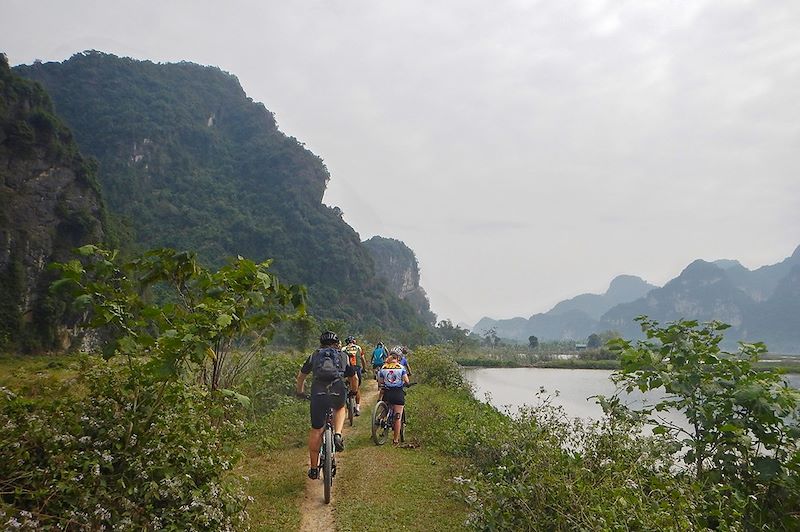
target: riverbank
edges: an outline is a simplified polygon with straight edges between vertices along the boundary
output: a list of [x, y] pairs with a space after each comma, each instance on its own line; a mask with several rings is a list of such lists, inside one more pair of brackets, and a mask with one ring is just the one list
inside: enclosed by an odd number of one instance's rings
[[[558, 358], [533, 362], [523, 362], [505, 359], [501, 360], [485, 358], [460, 358], [456, 359], [459, 365], [464, 367], [485, 368], [542, 368], [616, 370], [620, 367], [619, 361], [615, 359], [603, 359], [597, 360], [576, 358]], [[795, 361], [792, 356], [773, 359], [765, 359], [758, 362], [755, 366], [760, 369], [775, 369], [787, 374], [800, 374], [800, 357]]]

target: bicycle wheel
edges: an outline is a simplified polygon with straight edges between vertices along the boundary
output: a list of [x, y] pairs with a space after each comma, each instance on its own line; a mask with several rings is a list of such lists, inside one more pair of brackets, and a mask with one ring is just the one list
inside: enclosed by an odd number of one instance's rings
[[346, 402], [347, 412], [347, 416], [350, 426], [352, 426], [354, 422], [354, 416], [355, 400], [354, 396], [348, 395]]
[[374, 407], [372, 418], [372, 439], [376, 445], [382, 445], [385, 443], [387, 434], [391, 427], [389, 427], [387, 420], [389, 412], [389, 408], [388, 404], [380, 400]]
[[333, 434], [331, 428], [327, 427], [323, 434], [323, 462], [322, 467], [324, 490], [324, 500], [325, 504], [330, 503], [331, 497], [331, 492], [333, 476], [332, 470], [333, 450]]

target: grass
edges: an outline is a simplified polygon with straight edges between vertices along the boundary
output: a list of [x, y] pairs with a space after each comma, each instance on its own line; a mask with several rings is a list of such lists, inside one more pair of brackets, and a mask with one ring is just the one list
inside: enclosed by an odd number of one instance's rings
[[48, 355], [44, 356], [4, 354], [0, 356], [0, 386], [5, 387], [17, 393], [28, 396], [37, 396], [48, 391], [55, 385], [77, 376], [79, 371], [79, 357], [74, 355]]
[[[462, 530], [469, 510], [456, 493], [450, 478], [458, 474], [458, 461], [424, 446], [394, 447], [389, 444], [378, 447], [371, 440], [368, 409], [364, 407], [364, 414], [358, 419], [347, 440], [342, 462], [342, 474], [334, 485], [336, 492], [334, 512], [338, 531], [422, 530], [435, 531]], [[414, 415], [413, 393], [409, 393], [409, 415]], [[407, 441], [414, 441], [413, 433], [406, 432]]]
[[264, 452], [258, 445], [249, 444], [244, 451], [245, 455], [237, 467], [236, 472], [248, 478], [247, 483], [247, 494], [253, 498], [247, 509], [249, 517], [250, 529], [256, 531], [274, 531], [297, 530], [300, 524], [300, 501], [304, 495], [307, 452], [306, 447], [299, 447], [278, 452]]
[[296, 401], [278, 407], [258, 423], [262, 430], [249, 438], [243, 447], [244, 457], [237, 466], [236, 473], [247, 478], [246, 491], [253, 499], [247, 508], [251, 531], [273, 531], [296, 530], [300, 524], [300, 503], [304, 495], [307, 457], [306, 439], [308, 424], [308, 403]]

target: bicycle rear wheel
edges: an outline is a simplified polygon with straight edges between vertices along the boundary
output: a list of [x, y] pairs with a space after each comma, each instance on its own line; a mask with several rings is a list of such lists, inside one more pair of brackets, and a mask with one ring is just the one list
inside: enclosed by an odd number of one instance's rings
[[354, 418], [355, 398], [354, 396], [348, 395], [346, 402], [347, 412], [347, 416], [350, 426], [352, 426], [354, 422]]
[[406, 423], [406, 418], [405, 409], [404, 409], [402, 414], [400, 428], [400, 442], [403, 443], [405, 442], [404, 433], [404, 431]]
[[325, 505], [331, 502], [331, 492], [333, 476], [332, 468], [333, 454], [333, 433], [331, 428], [327, 427], [323, 434], [323, 464], [321, 464], [323, 470], [324, 498]]
[[385, 443], [387, 434], [391, 428], [388, 423], [387, 420], [390, 409], [389, 405], [383, 401], [379, 401], [375, 406], [373, 410], [372, 421], [372, 439], [376, 445], [382, 445]]

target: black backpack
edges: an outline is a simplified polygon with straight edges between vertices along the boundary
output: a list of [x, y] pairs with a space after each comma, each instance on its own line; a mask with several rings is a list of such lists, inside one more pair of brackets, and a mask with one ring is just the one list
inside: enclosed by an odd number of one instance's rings
[[312, 370], [315, 380], [326, 382], [330, 382], [340, 378], [343, 374], [342, 355], [341, 351], [331, 347], [327, 347], [318, 350], [314, 353], [312, 363]]

